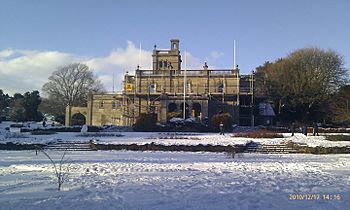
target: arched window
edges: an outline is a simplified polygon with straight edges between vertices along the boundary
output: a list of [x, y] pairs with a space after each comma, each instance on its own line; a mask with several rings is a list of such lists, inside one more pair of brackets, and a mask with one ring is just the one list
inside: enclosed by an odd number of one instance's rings
[[186, 87], [186, 91], [187, 93], [191, 93], [192, 91], [192, 82], [189, 80], [187, 83]]
[[116, 101], [112, 101], [112, 109], [116, 109], [117, 103], [116, 105]]
[[175, 112], [177, 109], [177, 105], [174, 103], [170, 103], [168, 106], [168, 112]]
[[149, 88], [149, 92], [152, 93], [156, 93], [157, 91], [157, 84], [155, 83], [151, 83], [153, 84], [150, 84]]
[[200, 104], [196, 102], [197, 103], [193, 103], [192, 105], [192, 109], [191, 113], [192, 117], [199, 118], [201, 117], [201, 106]]
[[224, 84], [223, 83], [219, 83], [217, 87], [217, 90], [219, 93], [223, 93], [224, 91]]
[[72, 118], [71, 124], [74, 125], [84, 125], [86, 122], [86, 118], [83, 114], [79, 113], [77, 113], [73, 115]]
[[159, 61], [159, 68], [162, 68], [163, 66], [163, 62], [161, 61]]

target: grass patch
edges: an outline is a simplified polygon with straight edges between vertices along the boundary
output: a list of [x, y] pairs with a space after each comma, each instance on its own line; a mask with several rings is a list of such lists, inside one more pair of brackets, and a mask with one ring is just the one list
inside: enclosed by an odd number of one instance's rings
[[326, 140], [331, 141], [350, 141], [350, 135], [329, 135], [325, 136], [326, 138]]
[[234, 137], [238, 137], [253, 138], [283, 138], [283, 135], [278, 133], [270, 132], [272, 131], [262, 130], [258, 130], [256, 131], [244, 132], [240, 133], [236, 133], [232, 136]]

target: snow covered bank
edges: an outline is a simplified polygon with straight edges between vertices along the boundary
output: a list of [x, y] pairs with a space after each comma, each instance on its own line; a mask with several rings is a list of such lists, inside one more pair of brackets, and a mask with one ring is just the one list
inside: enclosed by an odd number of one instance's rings
[[[33, 151], [0, 151], [0, 209], [346, 209], [350, 204], [350, 178], [350, 155], [267, 155], [245, 154], [242, 158], [232, 159], [224, 154], [207, 153], [159, 152], [73, 152], [68, 155], [73, 163], [69, 180], [64, 184], [64, 191], [58, 192], [54, 180], [53, 169], [48, 160], [40, 153], [37, 157]], [[340, 195], [342, 200], [326, 200], [322, 197], [317, 200], [290, 200], [290, 194], [299, 194]], [[58, 154], [53, 158], [60, 158]]]

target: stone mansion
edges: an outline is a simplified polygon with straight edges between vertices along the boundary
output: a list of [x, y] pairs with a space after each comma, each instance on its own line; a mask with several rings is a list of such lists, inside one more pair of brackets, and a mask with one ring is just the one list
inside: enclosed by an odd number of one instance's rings
[[188, 118], [192, 118], [198, 121], [203, 122], [207, 121], [214, 115], [218, 113], [227, 112], [231, 114], [235, 123], [241, 125], [250, 125], [252, 113], [253, 87], [253, 79], [252, 75], [240, 75], [240, 71], [237, 67], [230, 69], [210, 69], [205, 62], [202, 69], [183, 69], [179, 41], [177, 38], [170, 40], [170, 49], [166, 50], [160, 50], [155, 47], [152, 54], [153, 64], [153, 68], [148, 70], [142, 70], [138, 66], [134, 74], [125, 73], [123, 83], [124, 85], [122, 93], [95, 94], [89, 95], [86, 107], [66, 107], [66, 125], [72, 125], [72, 119], [77, 115], [84, 115], [86, 125], [113, 125], [128, 126], [133, 125], [138, 117], [142, 113], [155, 113], [159, 123], [164, 124], [173, 117]]

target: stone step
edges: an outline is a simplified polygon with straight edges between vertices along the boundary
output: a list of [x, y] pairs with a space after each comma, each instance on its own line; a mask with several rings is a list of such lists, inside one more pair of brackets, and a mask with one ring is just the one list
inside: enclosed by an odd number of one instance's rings
[[253, 153], [258, 153], [275, 154], [280, 154], [297, 153], [297, 151], [284, 144], [262, 144], [252, 143], [250, 144], [249, 144], [244, 152]]

